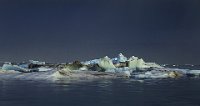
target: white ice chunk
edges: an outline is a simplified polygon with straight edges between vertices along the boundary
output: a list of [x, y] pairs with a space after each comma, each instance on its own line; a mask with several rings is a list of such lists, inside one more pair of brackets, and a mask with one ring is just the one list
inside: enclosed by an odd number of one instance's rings
[[121, 53], [119, 54], [117, 59], [118, 63], [122, 62], [126, 62], [127, 61], [127, 57], [126, 57]]
[[53, 68], [40, 67], [38, 69], [39, 72], [43, 72], [52, 70]]
[[147, 72], [135, 75], [134, 76], [134, 77], [139, 78], [166, 78], [170, 77], [168, 73], [164, 72], [156, 71], [149, 71]]
[[85, 65], [89, 65], [98, 64], [100, 60], [101, 59], [96, 59], [92, 60], [83, 62], [80, 62]]

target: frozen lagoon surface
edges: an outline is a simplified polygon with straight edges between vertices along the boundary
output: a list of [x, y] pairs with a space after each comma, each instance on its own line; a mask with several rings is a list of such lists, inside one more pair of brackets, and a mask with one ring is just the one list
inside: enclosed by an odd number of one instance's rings
[[[125, 79], [127, 78], [109, 79], [98, 79], [90, 80], [92, 79], [72, 80], [54, 80], [56, 81], [44, 80], [27, 79], [25, 80], [20, 79], [24, 77], [14, 79], [0, 78], [0, 106], [199, 106], [200, 104], [199, 97], [200, 99], [200, 78], [190, 78], [186, 77], [176, 78], [152, 79], [138, 79], [133, 78]], [[199, 69], [199, 66], [186, 66], [190, 69]]]

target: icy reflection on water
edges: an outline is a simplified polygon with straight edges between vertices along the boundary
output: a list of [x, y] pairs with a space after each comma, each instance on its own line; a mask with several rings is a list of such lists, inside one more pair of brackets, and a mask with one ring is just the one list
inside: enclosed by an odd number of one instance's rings
[[194, 79], [184, 78], [182, 79], [164, 79], [160, 80], [156, 79], [156, 80], [151, 79], [143, 81], [138, 81], [131, 79], [101, 80], [69, 81], [65, 80], [61, 80], [53, 82], [43, 81], [39, 81], [9, 80], [0, 80], [0, 106], [47, 106], [45, 105], [52, 106], [112, 106], [147, 106], [145, 105], [152, 106], [158, 105], [177, 106], [195, 106], [200, 105], [200, 100], [199, 102], [200, 94], [200, 79]]

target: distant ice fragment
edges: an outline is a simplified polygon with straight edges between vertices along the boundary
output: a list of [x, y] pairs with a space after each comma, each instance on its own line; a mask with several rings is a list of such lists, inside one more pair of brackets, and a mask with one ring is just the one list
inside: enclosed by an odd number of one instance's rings
[[41, 67], [39, 67], [38, 70], [40, 72], [44, 72], [52, 70], [53, 68]]
[[100, 60], [101, 59], [93, 59], [95, 60], [84, 61], [86, 62], [81, 62], [82, 64], [87, 65], [91, 65], [98, 64]]
[[42, 62], [33, 60], [29, 60], [30, 63], [33, 64], [41, 65], [45, 65], [45, 62]]
[[134, 77], [139, 78], [175, 78], [180, 76], [179, 73], [178, 73], [174, 71], [166, 71], [152, 70], [153, 71], [148, 71], [146, 72], [133, 75]]

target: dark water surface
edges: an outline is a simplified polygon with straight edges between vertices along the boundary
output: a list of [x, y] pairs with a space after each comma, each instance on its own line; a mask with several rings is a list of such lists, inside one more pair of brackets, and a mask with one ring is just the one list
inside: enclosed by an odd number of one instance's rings
[[156, 79], [146, 80], [143, 82], [130, 79], [103, 80], [87, 81], [78, 82], [76, 81], [60, 81], [56, 82], [40, 81], [34, 81], [12, 80], [0, 80], [0, 106], [200, 106], [200, 79], [190, 78], [182, 78], [180, 79], [164, 79], [160, 80]]

